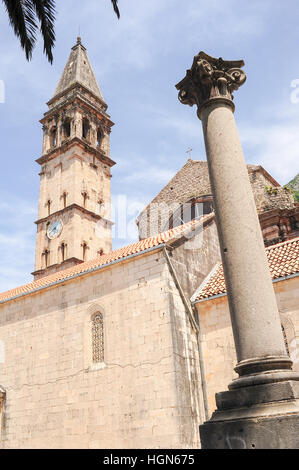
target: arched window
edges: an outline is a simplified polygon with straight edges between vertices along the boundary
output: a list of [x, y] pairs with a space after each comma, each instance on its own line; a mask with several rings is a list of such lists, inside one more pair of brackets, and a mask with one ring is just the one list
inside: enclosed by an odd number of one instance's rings
[[65, 138], [66, 138], [70, 137], [71, 133], [71, 122], [69, 118], [68, 118], [64, 120], [63, 125], [63, 134]]
[[89, 134], [90, 126], [89, 122], [87, 118], [84, 118], [82, 122], [82, 136], [83, 138], [88, 139], [89, 138]]
[[63, 202], [63, 207], [66, 208], [67, 200], [67, 193], [65, 192], [63, 192], [62, 197], [61, 195]]
[[98, 129], [97, 132], [97, 140], [96, 144], [99, 149], [101, 146], [102, 141], [103, 137], [103, 135], [101, 129]]
[[50, 131], [50, 144], [51, 148], [55, 148], [57, 144], [57, 130], [56, 126], [53, 126]]
[[47, 202], [48, 214], [49, 216], [51, 212], [51, 201], [50, 198]]
[[97, 208], [97, 212], [99, 215], [103, 215], [104, 207], [104, 201], [101, 199], [99, 199], [97, 203], [98, 204]]
[[47, 249], [45, 249], [42, 254], [42, 258], [44, 259], [44, 263], [43, 264], [46, 269], [49, 265], [49, 261], [50, 251]]
[[86, 203], [88, 198], [89, 200], [89, 197], [87, 191], [82, 191], [82, 194], [81, 192], [83, 199], [83, 207], [86, 208]]
[[167, 230], [184, 224], [192, 220], [198, 220], [203, 216], [213, 212], [213, 204], [212, 197], [208, 195], [209, 196], [195, 197], [180, 205], [180, 207], [173, 213], [163, 229], [163, 230]]
[[61, 254], [61, 261], [64, 262], [66, 258], [66, 255], [67, 245], [64, 241], [60, 246]]
[[97, 312], [92, 318], [92, 359], [93, 363], [99, 363], [104, 362], [104, 332], [103, 317], [103, 313]]
[[87, 243], [85, 241], [81, 244], [82, 250], [82, 258], [84, 262], [86, 259], [86, 254], [88, 247]]

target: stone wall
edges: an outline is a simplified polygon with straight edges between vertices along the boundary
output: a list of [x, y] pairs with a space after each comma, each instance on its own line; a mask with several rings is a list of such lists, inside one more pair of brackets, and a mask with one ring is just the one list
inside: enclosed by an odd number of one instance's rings
[[258, 167], [254, 170], [254, 165], [249, 172], [249, 176], [253, 191], [257, 210], [259, 214], [275, 209], [286, 209], [290, 210], [294, 208], [295, 204], [294, 198], [290, 190], [273, 184]]
[[182, 287], [186, 295], [189, 300], [200, 285], [209, 274], [213, 268], [221, 259], [216, 223], [214, 217], [197, 228], [195, 234], [187, 240], [181, 239], [173, 244], [174, 249], [171, 253], [172, 261], [178, 275]]
[[[82, 244], [86, 243], [88, 247], [86, 251], [85, 261], [96, 258], [101, 250], [106, 253], [112, 250], [112, 227], [111, 220], [110, 170], [109, 166], [98, 160], [94, 161], [92, 155], [76, 145], [63, 153], [59, 156], [42, 165], [39, 200], [39, 204], [35, 262], [35, 272], [46, 268], [43, 254], [44, 250], [49, 250], [48, 267], [55, 266], [42, 272], [43, 276], [53, 271], [64, 269], [65, 265], [59, 265], [62, 261], [60, 246], [63, 242], [66, 246], [65, 259], [74, 259], [83, 260]], [[50, 240], [47, 235], [48, 224], [58, 220], [63, 223], [63, 230], [57, 238]], [[83, 207], [83, 195], [86, 191], [85, 207]], [[49, 216], [47, 201], [51, 201]], [[64, 208], [64, 193], [66, 197], [66, 208]], [[101, 206], [99, 201], [104, 201]]]
[[[0, 305], [0, 340], [5, 344], [5, 362], [0, 365], [0, 383], [7, 392], [2, 422], [1, 447], [6, 448], [186, 448], [199, 446], [198, 424], [203, 421], [197, 342], [196, 335], [191, 329], [182, 301], [171, 276], [163, 254], [159, 251], [132, 259], [70, 281]], [[92, 363], [92, 316], [97, 312], [102, 312], [104, 320], [104, 363]]]
[[[210, 416], [216, 408], [215, 399], [215, 393], [227, 390], [228, 385], [237, 375], [233, 370], [237, 362], [230, 318], [227, 296], [223, 296], [217, 298], [198, 303], [196, 305], [199, 316], [202, 339], [203, 357], [205, 372], [205, 378], [207, 386], [208, 403]], [[299, 370], [299, 277], [289, 279], [272, 284], [275, 290], [277, 302], [291, 357], [295, 359], [294, 370]]]

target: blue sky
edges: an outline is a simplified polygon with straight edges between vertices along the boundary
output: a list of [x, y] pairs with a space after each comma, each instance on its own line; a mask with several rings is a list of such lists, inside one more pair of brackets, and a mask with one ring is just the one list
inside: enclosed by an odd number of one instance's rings
[[[47, 109], [46, 103], [52, 95], [79, 31], [98, 80], [112, 119], [115, 123], [111, 136], [111, 156], [118, 164], [113, 168], [112, 191], [114, 199], [123, 194], [132, 202], [129, 217], [132, 225], [140, 207], [150, 201], [170, 178], [186, 162], [188, 146], [193, 148], [192, 159], [205, 159], [201, 125], [196, 116], [196, 109], [181, 105], [178, 100], [175, 84], [182, 79], [195, 54], [202, 50], [213, 56], [228, 59], [244, 59], [247, 82], [235, 95], [237, 123], [247, 163], [261, 164], [283, 185], [298, 173], [299, 135], [299, 105], [291, 102], [292, 81], [299, 78], [299, 6], [297, 0], [253, 0], [249, 3], [232, 0], [184, 0], [119, 0], [121, 20], [117, 20], [109, 0], [65, 0], [57, 4], [56, 41], [53, 66], [49, 64], [42, 52], [42, 45], [40, 40], [31, 62], [27, 62], [9, 24], [1, 1], [0, 6], [0, 78], [5, 84], [5, 103], [0, 103], [1, 169], [0, 202], [0, 291], [31, 281], [34, 264], [35, 237], [39, 183], [39, 166], [34, 162], [41, 154], [42, 133], [39, 120]], [[131, 242], [131, 240], [114, 240], [114, 247]]]

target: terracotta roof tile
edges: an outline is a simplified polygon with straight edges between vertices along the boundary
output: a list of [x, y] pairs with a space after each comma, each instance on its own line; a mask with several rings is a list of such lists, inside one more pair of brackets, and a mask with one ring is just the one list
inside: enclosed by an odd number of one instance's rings
[[157, 235], [137, 242], [103, 255], [94, 259], [60, 271], [27, 284], [10, 290], [0, 294], [0, 303], [3, 303], [16, 297], [28, 294], [36, 291], [40, 289], [45, 288], [62, 281], [70, 279], [78, 275], [84, 274], [113, 262], [127, 258], [128, 256], [137, 254], [149, 249], [157, 247], [162, 244], [181, 237], [186, 233], [193, 229], [197, 224], [202, 223], [203, 220], [207, 220], [214, 217], [213, 213], [209, 214], [199, 221], [192, 221], [164, 232]]
[[[273, 280], [285, 277], [294, 274], [299, 273], [299, 237], [294, 239], [266, 248], [270, 271]], [[226, 288], [222, 263], [219, 264], [213, 271], [203, 284], [201, 289], [196, 297], [196, 301], [210, 298], [217, 295], [226, 294]]]

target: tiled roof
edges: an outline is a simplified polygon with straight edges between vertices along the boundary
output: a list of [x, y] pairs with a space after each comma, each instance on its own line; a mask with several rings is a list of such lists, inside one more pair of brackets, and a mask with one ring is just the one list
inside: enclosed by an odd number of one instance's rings
[[[183, 203], [195, 196], [211, 195], [212, 193], [209, 177], [207, 161], [193, 160], [190, 157], [183, 166], [146, 207], [138, 216], [138, 220], [141, 219], [143, 213], [147, 211], [150, 205], [154, 203], [165, 203], [170, 205], [175, 202], [178, 203]], [[248, 164], [247, 168], [250, 175], [258, 171], [263, 173], [267, 181], [277, 187], [279, 187], [279, 183], [261, 166], [257, 165]], [[255, 186], [252, 181], [253, 190]]]
[[98, 269], [104, 266], [117, 261], [122, 260], [130, 256], [135, 255], [154, 248], [183, 236], [192, 230], [204, 220], [206, 221], [213, 218], [214, 214], [213, 213], [206, 216], [200, 221], [192, 221], [159, 234], [156, 236], [148, 238], [100, 256], [94, 259], [44, 277], [30, 283], [13, 289], [0, 294], [0, 304], [17, 297], [29, 294], [52, 285]]
[[[271, 276], [273, 280], [283, 278], [293, 274], [299, 273], [299, 237], [267, 248], [266, 249]], [[218, 264], [202, 285], [196, 296], [196, 301], [208, 299], [217, 295], [226, 294], [226, 288], [222, 263]]]
[[[163, 231], [165, 224], [169, 221], [170, 211], [175, 207], [201, 197], [212, 198], [207, 161], [203, 161], [188, 159], [184, 165], [145, 208], [137, 218], [140, 238], [145, 238], [153, 234], [147, 227], [157, 227], [157, 233]], [[283, 210], [295, 209], [296, 205], [292, 193], [279, 186], [279, 184], [261, 165], [247, 165], [249, 177], [254, 196], [256, 207], [259, 215], [271, 210], [279, 209]], [[275, 191], [268, 190], [271, 187], [275, 188]]]

